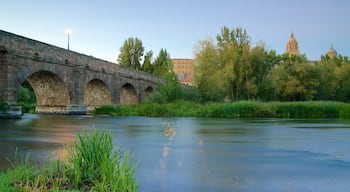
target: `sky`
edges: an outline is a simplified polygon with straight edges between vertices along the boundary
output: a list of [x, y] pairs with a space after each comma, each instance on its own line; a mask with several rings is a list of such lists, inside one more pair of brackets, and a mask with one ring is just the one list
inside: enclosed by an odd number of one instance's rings
[[69, 28], [73, 31], [70, 37], [70, 50], [89, 55], [108, 61], [116, 62], [120, 48], [126, 39], [133, 37], [140, 38], [146, 51], [152, 50], [155, 57], [159, 52], [161, 48], [165, 48], [172, 58], [194, 58], [195, 48], [199, 41], [210, 38], [214, 40], [224, 26], [231, 29], [239, 27], [246, 29], [250, 38], [253, 46], [262, 41], [266, 44], [267, 48], [281, 54], [285, 52], [287, 42], [292, 31], [298, 43], [300, 52], [305, 55], [311, 60], [317, 60], [330, 48], [331, 44], [338, 53], [344, 56], [350, 56], [350, 0], [344, 0], [196, 0], [0, 0], [0, 29], [67, 49], [68, 37], [65, 31]]

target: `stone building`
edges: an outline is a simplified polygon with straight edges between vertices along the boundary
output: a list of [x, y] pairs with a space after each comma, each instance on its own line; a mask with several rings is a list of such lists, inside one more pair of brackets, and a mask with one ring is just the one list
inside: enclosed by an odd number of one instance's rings
[[335, 49], [334, 50], [332, 43], [329, 49], [326, 53], [326, 55], [330, 58], [332, 58], [337, 56], [337, 53]]
[[178, 76], [178, 79], [180, 83], [188, 85], [193, 85], [194, 67], [194, 63], [193, 59], [172, 59], [174, 71]]
[[286, 53], [290, 55], [288, 56], [296, 55], [294, 56], [298, 56], [300, 54], [299, 52], [298, 43], [294, 37], [293, 31], [287, 43], [286, 48]]

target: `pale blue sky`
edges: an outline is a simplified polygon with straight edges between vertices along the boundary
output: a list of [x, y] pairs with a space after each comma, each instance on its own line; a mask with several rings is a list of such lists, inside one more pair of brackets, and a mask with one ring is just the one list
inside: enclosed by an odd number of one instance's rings
[[215, 38], [224, 25], [230, 28], [239, 27], [246, 28], [254, 45], [262, 40], [271, 49], [275, 49], [279, 53], [283, 53], [292, 30], [299, 44], [300, 52], [306, 54], [309, 59], [316, 60], [329, 49], [331, 42], [339, 54], [350, 56], [350, 0], [211, 0], [84, 0], [0, 0], [0, 29], [65, 48], [67, 47], [67, 36], [65, 32], [66, 28], [71, 28], [73, 32], [70, 41], [70, 48], [75, 51], [110, 61], [115, 61], [119, 53], [119, 49], [128, 37], [137, 37], [141, 39], [146, 50], [152, 50], [156, 56], [161, 48], [166, 48], [170, 54], [172, 58], [194, 58], [194, 48], [198, 41], [210, 38]]

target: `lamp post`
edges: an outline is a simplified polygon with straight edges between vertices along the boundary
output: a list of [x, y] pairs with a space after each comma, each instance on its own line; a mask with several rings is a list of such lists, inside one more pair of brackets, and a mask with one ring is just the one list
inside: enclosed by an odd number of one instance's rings
[[70, 35], [72, 32], [72, 30], [70, 29], [66, 29], [66, 31], [68, 38], [68, 45], [67, 49], [69, 50], [69, 47]]

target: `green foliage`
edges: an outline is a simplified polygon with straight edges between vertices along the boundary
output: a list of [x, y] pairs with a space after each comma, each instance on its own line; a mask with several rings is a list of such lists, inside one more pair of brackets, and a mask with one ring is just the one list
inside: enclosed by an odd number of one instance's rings
[[149, 73], [153, 73], [154, 71], [154, 69], [152, 61], [153, 53], [152, 51], [148, 51], [145, 55], [144, 57], [144, 61], [142, 66], [141, 69], [141, 70]]
[[265, 50], [265, 46], [262, 42], [257, 47], [251, 48], [250, 39], [245, 29], [237, 28], [230, 30], [227, 27], [223, 27], [220, 34], [216, 36], [216, 44], [210, 40], [199, 41], [195, 55], [196, 68], [195, 69], [195, 81], [205, 100], [216, 101], [232, 100], [236, 101], [244, 99], [248, 100], [259, 97], [261, 98], [259, 91], [264, 89], [262, 82], [267, 78], [271, 68], [278, 63], [275, 52], [271, 51], [269, 52]]
[[272, 83], [280, 100], [285, 101], [306, 101], [314, 99], [314, 98], [317, 93], [317, 88], [319, 85], [319, 76], [317, 68], [313, 65], [309, 63], [303, 57], [294, 56], [294, 58], [286, 58], [282, 60], [282, 64], [272, 70], [271, 75]]
[[67, 174], [69, 179], [76, 187], [80, 188], [87, 185], [93, 187], [95, 191], [133, 191], [137, 190], [137, 187], [134, 176], [134, 169], [132, 166], [132, 160], [129, 160], [127, 152], [123, 158], [119, 149], [113, 152], [112, 136], [105, 131], [99, 133], [95, 130], [91, 132], [86, 132], [78, 136], [78, 141], [75, 142], [73, 147], [69, 151], [70, 155], [68, 159], [68, 167]]
[[158, 86], [155, 91], [156, 92], [158, 92], [164, 98], [165, 102], [172, 102], [177, 100], [182, 99], [182, 89], [179, 82], [177, 81], [177, 77], [175, 73], [174, 72], [170, 70], [169, 72], [163, 75], [165, 82], [164, 84], [158, 84]]
[[169, 54], [166, 49], [161, 49], [153, 64], [154, 68], [153, 74], [163, 77], [163, 76], [168, 74], [169, 72], [173, 70], [173, 66], [172, 61]]
[[182, 85], [181, 88], [182, 86], [182, 99], [186, 101], [190, 101], [203, 102], [202, 96], [200, 90], [199, 92], [198, 88], [191, 86]]
[[[169, 70], [173, 70], [173, 66], [172, 61], [169, 54], [166, 49], [162, 48], [153, 63], [153, 52], [149, 51], [144, 55], [145, 50], [140, 39], [131, 37], [126, 40], [123, 45], [120, 49], [120, 53], [118, 57], [118, 62], [120, 65], [147, 72], [161, 77], [167, 74]], [[143, 61], [142, 65], [140, 64], [143, 56]]]
[[142, 44], [142, 41], [136, 37], [137, 38], [133, 38], [131, 37], [126, 40], [125, 40], [123, 45], [120, 49], [120, 53], [118, 57], [118, 63], [123, 66], [129, 67], [135, 69], [140, 69], [141, 67], [141, 60], [144, 53], [144, 48]]
[[336, 96], [337, 100], [338, 100], [346, 102], [350, 102], [350, 62], [342, 62], [342, 64], [336, 72], [336, 76], [338, 80], [337, 84], [338, 86], [336, 92]]
[[183, 97], [182, 92], [183, 94], [183, 90], [180, 84], [177, 79], [177, 75], [174, 73], [171, 60], [169, 56], [166, 52], [166, 50], [161, 50], [160, 54], [161, 55], [157, 58], [155, 63], [159, 63], [158, 64], [154, 66], [159, 68], [155, 68], [155, 71], [162, 75], [164, 82], [159, 82], [155, 90], [148, 96], [147, 100], [153, 102], [162, 103], [171, 102], [182, 99]]
[[119, 148], [114, 152], [111, 135], [104, 130], [101, 134], [95, 130], [91, 132], [86, 132], [78, 136], [77, 140], [69, 150], [68, 159], [62, 162], [58, 161], [49, 162], [47, 165], [40, 169], [31, 165], [29, 159], [30, 153], [27, 154], [23, 160], [12, 163], [12, 169], [8, 169], [6, 172], [0, 173], [0, 188], [4, 191], [26, 191], [30, 192], [43, 191], [128, 191], [138, 191], [138, 186], [135, 179], [134, 174], [135, 169], [133, 161], [128, 152], [122, 154]]
[[30, 104], [25, 103], [21, 103], [22, 108], [22, 112], [25, 113], [30, 113], [34, 114], [35, 113], [36, 105], [35, 103], [28, 103]]
[[[133, 116], [185, 116], [208, 117], [233, 118], [240, 118], [244, 117], [255, 118], [261, 117], [272, 118], [350, 118], [350, 104], [339, 102], [313, 101], [305, 102], [269, 102], [247, 101], [242, 101], [230, 103], [214, 103], [200, 104], [195, 102], [183, 101], [176, 101], [178, 102], [164, 104], [154, 103], [142, 103], [132, 106], [123, 106], [124, 110], [121, 112], [118, 106], [112, 107], [114, 106], [102, 107], [111, 110], [107, 114], [126, 116], [130, 115]], [[113, 112], [118, 110], [118, 113]]]
[[323, 56], [320, 62], [312, 62], [308, 61], [305, 55], [295, 56], [290, 56], [287, 54], [277, 55], [275, 51], [267, 51], [263, 42], [252, 48], [247, 31], [241, 28], [235, 28], [231, 30], [226, 27], [223, 27], [220, 34], [216, 38], [216, 42], [209, 40], [199, 41], [195, 53], [195, 83], [201, 93], [203, 100], [216, 102], [229, 101], [251, 100], [274, 101], [300, 101], [323, 100], [335, 100], [339, 101], [350, 102], [350, 62], [348, 58], [340, 55], [331, 58], [327, 56]]
[[36, 97], [33, 89], [29, 83], [28, 81], [24, 81], [20, 87], [19, 89], [18, 98], [17, 100], [18, 104], [22, 106], [22, 112], [25, 113], [35, 113]]

